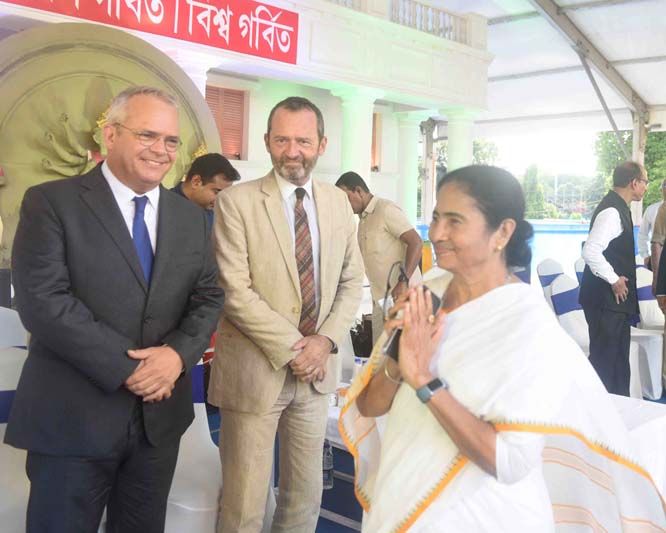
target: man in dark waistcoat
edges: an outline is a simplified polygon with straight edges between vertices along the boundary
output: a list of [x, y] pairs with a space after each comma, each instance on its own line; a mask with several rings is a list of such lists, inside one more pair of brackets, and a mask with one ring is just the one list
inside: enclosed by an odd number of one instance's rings
[[586, 264], [581, 283], [579, 301], [583, 308], [588, 325], [590, 340], [590, 361], [609, 392], [628, 396], [630, 379], [629, 358], [631, 320], [638, 312], [636, 285], [636, 272], [633, 224], [629, 205], [631, 201], [640, 201], [645, 193], [648, 181], [643, 166], [633, 162], [625, 162], [615, 168], [613, 175], [613, 187], [602, 200], [592, 216], [589, 235], [582, 252]]

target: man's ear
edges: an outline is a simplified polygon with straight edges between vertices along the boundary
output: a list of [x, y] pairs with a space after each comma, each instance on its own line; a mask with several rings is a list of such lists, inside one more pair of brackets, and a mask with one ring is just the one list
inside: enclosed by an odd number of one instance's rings
[[191, 177], [190, 182], [192, 187], [197, 188], [203, 186], [203, 181], [200, 175], [196, 174]]

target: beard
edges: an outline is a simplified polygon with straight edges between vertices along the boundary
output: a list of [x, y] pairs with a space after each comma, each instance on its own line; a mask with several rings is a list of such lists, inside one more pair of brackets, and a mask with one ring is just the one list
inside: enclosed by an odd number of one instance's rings
[[314, 168], [318, 159], [318, 155], [311, 158], [300, 157], [296, 158], [288, 158], [284, 156], [280, 157], [274, 157], [271, 153], [271, 158], [275, 172], [284, 179], [294, 184], [299, 185], [304, 184]]

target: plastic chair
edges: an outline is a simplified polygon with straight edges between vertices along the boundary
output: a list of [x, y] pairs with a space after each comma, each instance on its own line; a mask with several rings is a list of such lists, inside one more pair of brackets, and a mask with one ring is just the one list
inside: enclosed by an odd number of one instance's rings
[[561, 274], [563, 274], [563, 270], [560, 263], [552, 259], [546, 259], [537, 265], [537, 272], [541, 286], [542, 286], [545, 298], [550, 307], [553, 308], [553, 304], [551, 298], [551, 283]]
[[25, 472], [26, 452], [9, 446], [3, 443], [9, 412], [21, 371], [27, 355], [27, 349], [9, 347], [0, 349], [0, 473], [0, 524], [3, 533], [21, 533], [25, 531], [25, 517], [29, 492], [29, 482]]
[[582, 278], [585, 267], [585, 263], [584, 259], [581, 257], [575, 261], [574, 266], [575, 271], [577, 279], [579, 284], [582, 282]]
[[583, 311], [578, 301], [579, 291], [579, 286], [577, 282], [565, 274], [561, 274], [552, 281], [550, 288], [552, 293], [551, 296], [554, 310], [562, 327], [574, 340], [581, 348], [586, 355], [589, 356], [589, 332]]
[[639, 306], [640, 318], [639, 328], [644, 329], [653, 329], [663, 331], [664, 327], [665, 319], [664, 315], [658, 305], [655, 297], [652, 292], [653, 273], [644, 266], [637, 265], [636, 270], [637, 294]]

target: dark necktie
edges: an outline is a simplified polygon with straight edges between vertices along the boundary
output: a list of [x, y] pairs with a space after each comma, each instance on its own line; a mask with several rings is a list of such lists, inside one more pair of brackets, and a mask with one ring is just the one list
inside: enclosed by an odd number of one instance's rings
[[135, 204], [135, 212], [133, 222], [133, 240], [144, 275], [147, 283], [150, 284], [153, 260], [153, 251], [144, 217], [145, 209], [148, 198], [144, 196], [132, 198]]
[[318, 312], [316, 302], [312, 243], [307, 214], [303, 205], [303, 199], [306, 193], [304, 188], [298, 187], [295, 192], [297, 200], [294, 207], [295, 221], [295, 250], [302, 300], [302, 306], [298, 331], [305, 336], [313, 335], [316, 331]]

